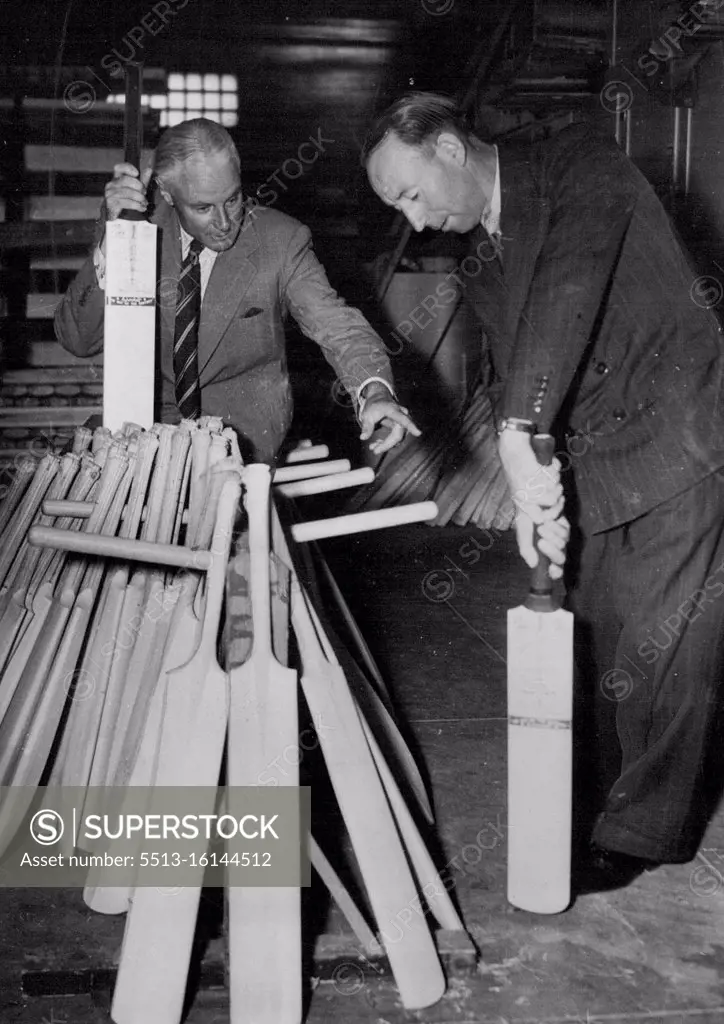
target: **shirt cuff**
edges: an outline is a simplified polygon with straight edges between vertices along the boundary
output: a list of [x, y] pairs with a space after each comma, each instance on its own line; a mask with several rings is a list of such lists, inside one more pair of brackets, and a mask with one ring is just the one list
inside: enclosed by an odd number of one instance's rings
[[99, 288], [105, 290], [105, 278], [106, 264], [104, 255], [99, 245], [97, 245], [93, 253], [93, 260], [97, 281]]
[[366, 404], [367, 399], [361, 397], [363, 390], [370, 384], [374, 382], [382, 384], [390, 393], [391, 397], [396, 401], [396, 396], [394, 390], [388, 381], [380, 377], [373, 376], [366, 379], [359, 387], [356, 394], [356, 399], [358, 407], [357, 414], [360, 417]]

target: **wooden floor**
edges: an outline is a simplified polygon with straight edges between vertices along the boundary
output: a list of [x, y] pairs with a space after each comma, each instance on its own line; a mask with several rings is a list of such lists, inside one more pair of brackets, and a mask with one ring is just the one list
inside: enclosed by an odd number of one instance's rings
[[[452, 963], [448, 991], [437, 1007], [411, 1014], [402, 1009], [389, 976], [363, 973], [357, 961], [342, 958], [321, 978], [308, 971], [308, 1024], [394, 1024], [411, 1021], [433, 1024], [611, 1024], [721, 1024], [724, 1020], [724, 812], [719, 812], [694, 863], [651, 871], [622, 892], [580, 898], [567, 913], [547, 918], [511, 910], [504, 897], [506, 855], [504, 637], [506, 608], [521, 601], [526, 577], [508, 534], [473, 561], [468, 529], [419, 527], [326, 543], [326, 551], [394, 691], [431, 782], [439, 824], [441, 860], [455, 879], [457, 899], [480, 954], [477, 970]], [[74, 1024], [109, 1020], [100, 973], [95, 1001], [87, 991], [74, 995], [22, 995], [22, 972], [35, 983], [53, 968], [88, 985], [89, 970], [114, 964], [124, 922], [88, 913], [76, 891], [0, 890], [0, 1024]], [[188, 1024], [224, 1024], [229, 1019], [217, 922], [210, 925], [205, 971], [188, 1015]], [[344, 926], [333, 913], [323, 929], [343, 938]]]

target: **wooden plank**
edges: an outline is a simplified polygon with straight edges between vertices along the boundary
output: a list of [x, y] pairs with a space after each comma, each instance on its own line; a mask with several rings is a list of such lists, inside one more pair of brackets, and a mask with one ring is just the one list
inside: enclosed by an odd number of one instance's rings
[[98, 415], [103, 411], [100, 406], [55, 407], [38, 407], [24, 407], [13, 409], [7, 408], [0, 410], [0, 430], [18, 427], [32, 427], [41, 425], [45, 426], [49, 425], [61, 427], [66, 426], [79, 426], [83, 424], [92, 416]]
[[[26, 168], [31, 171], [95, 172], [104, 171], [111, 175], [114, 164], [124, 161], [124, 149], [57, 145], [52, 146], [29, 144], [24, 147], [24, 156]], [[145, 148], [142, 152], [142, 161], [144, 165], [150, 163], [153, 151]]]
[[27, 198], [24, 202], [25, 219], [32, 221], [88, 220], [98, 217], [103, 196], [63, 196], [45, 195]]
[[[53, 319], [56, 308], [62, 298], [62, 294], [52, 293], [31, 292], [26, 295], [26, 303], [25, 316], [30, 319]], [[0, 296], [0, 318], [9, 317], [8, 296]]]
[[88, 365], [87, 361], [79, 362], [77, 366], [61, 367], [48, 367], [44, 365], [31, 368], [8, 370], [2, 375], [2, 387], [43, 384], [73, 384], [98, 383], [102, 380], [98, 368], [94, 365]]
[[70, 221], [36, 222], [21, 222], [0, 224], [0, 249], [24, 249], [29, 250], [53, 248], [57, 246], [68, 246], [88, 248], [94, 240], [95, 221], [84, 221], [70, 220]]
[[[78, 93], [69, 95], [69, 103], [77, 102], [79, 106], [77, 112], [66, 109], [46, 110], [0, 110], [0, 130], [6, 138], [18, 138], [24, 142], [30, 138], [35, 145], [54, 145], [102, 147], [120, 147], [123, 143], [123, 107], [102, 103], [83, 111], [84, 101], [92, 100], [92, 92], [84, 92], [81, 83]], [[144, 137], [148, 144], [156, 140], [159, 133], [159, 117], [157, 111], [149, 112], [144, 116]]]
[[22, 369], [59, 367], [103, 367], [103, 354], [99, 353], [89, 358], [80, 358], [62, 348], [53, 337], [52, 322], [45, 320], [29, 320], [17, 322], [0, 320], [0, 325], [3, 329], [3, 339], [5, 347], [3, 354], [3, 373]]
[[54, 316], [56, 308], [63, 297], [61, 294], [51, 293], [29, 293], [26, 298], [26, 316], [31, 319], [47, 318], [52, 319]]
[[30, 271], [43, 271], [50, 270], [52, 271], [65, 270], [76, 272], [81, 269], [85, 261], [85, 256], [52, 256], [48, 257], [38, 257], [30, 260]]
[[104, 187], [108, 180], [108, 172], [69, 173], [58, 171], [24, 172], [20, 177], [20, 187], [23, 194], [30, 195], [91, 195], [102, 198]]

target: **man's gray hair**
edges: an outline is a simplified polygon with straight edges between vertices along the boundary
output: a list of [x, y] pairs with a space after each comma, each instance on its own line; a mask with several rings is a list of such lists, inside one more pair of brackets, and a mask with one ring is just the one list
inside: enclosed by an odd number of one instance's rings
[[181, 166], [191, 157], [226, 152], [240, 171], [240, 157], [236, 146], [229, 132], [218, 123], [202, 117], [187, 120], [168, 128], [163, 134], [156, 149], [154, 157], [154, 174], [161, 183], [166, 185], [173, 180]]

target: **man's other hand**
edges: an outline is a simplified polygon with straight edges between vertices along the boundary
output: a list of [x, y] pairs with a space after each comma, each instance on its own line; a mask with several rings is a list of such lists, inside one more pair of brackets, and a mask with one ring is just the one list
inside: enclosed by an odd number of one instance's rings
[[528, 433], [516, 431], [503, 431], [499, 440], [499, 453], [512, 498], [516, 508], [515, 529], [520, 555], [531, 569], [539, 562], [534, 539], [534, 527], [538, 527], [538, 545], [541, 551], [550, 561], [549, 575], [555, 580], [562, 576], [570, 530], [569, 522], [562, 515], [564, 501], [560, 475], [560, 462], [555, 457], [550, 466], [541, 466], [537, 461]]
[[[534, 568], [538, 561], [538, 554], [534, 540], [534, 529], [538, 531], [537, 547], [550, 561], [548, 573], [553, 580], [562, 578], [566, 555], [566, 549], [570, 535], [570, 527], [567, 519], [560, 514], [554, 519], [544, 519], [535, 525], [528, 515], [519, 506], [516, 511], [515, 526], [517, 542], [521, 556], [530, 568]], [[550, 515], [550, 510], [546, 510], [546, 515]]]

